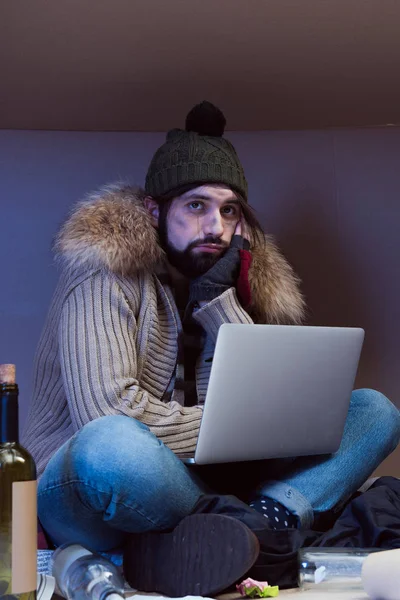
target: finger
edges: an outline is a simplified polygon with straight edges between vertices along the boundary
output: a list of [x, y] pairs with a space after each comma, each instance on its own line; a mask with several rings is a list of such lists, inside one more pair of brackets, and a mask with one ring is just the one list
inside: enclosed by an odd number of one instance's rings
[[250, 230], [249, 226], [246, 221], [244, 216], [242, 214], [241, 223], [241, 233], [242, 237], [248, 241], [250, 241]]
[[242, 235], [242, 224], [241, 220], [239, 220], [236, 226], [234, 233], [234, 235]]

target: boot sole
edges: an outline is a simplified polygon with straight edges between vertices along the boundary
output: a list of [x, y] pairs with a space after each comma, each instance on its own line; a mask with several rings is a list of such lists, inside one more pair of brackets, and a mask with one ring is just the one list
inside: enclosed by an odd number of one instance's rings
[[224, 515], [202, 514], [185, 517], [172, 532], [165, 533], [156, 533], [132, 534], [124, 550], [123, 568], [125, 577], [131, 587], [144, 592], [157, 592], [170, 596], [180, 597], [188, 595], [212, 596], [228, 588], [238, 581], [254, 565], [259, 553], [259, 543], [254, 533], [246, 526], [236, 519]]

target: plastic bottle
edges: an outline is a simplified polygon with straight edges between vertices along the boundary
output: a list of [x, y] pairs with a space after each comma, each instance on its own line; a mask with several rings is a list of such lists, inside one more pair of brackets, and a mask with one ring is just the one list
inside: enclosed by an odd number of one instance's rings
[[299, 587], [304, 590], [335, 591], [363, 590], [361, 575], [364, 561], [372, 554], [380, 551], [376, 549], [346, 548], [309, 547], [299, 550]]
[[52, 574], [55, 578], [58, 589], [62, 596], [70, 600], [120, 600], [125, 597], [124, 588], [124, 580], [117, 567], [107, 559], [78, 544], [65, 544], [56, 549], [52, 558]]

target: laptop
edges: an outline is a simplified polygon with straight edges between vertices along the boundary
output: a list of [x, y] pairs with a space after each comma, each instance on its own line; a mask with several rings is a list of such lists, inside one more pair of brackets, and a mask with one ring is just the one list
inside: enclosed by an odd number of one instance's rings
[[185, 463], [208, 464], [334, 453], [340, 446], [364, 338], [364, 330], [359, 328], [323, 327], [241, 324], [223, 324], [219, 329], [197, 445], [194, 453], [179, 456]]

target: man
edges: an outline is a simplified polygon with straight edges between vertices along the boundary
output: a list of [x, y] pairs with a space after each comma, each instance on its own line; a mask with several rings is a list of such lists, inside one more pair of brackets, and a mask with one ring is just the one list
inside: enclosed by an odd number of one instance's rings
[[[37, 352], [34, 395], [24, 440], [36, 461], [39, 475], [38, 502], [40, 520], [53, 543], [78, 542], [100, 551], [121, 547], [129, 534], [136, 570], [130, 581], [142, 589], [157, 590], [172, 595], [219, 592], [244, 574], [257, 559], [258, 541], [241, 521], [270, 529], [309, 528], [315, 517], [343, 503], [398, 444], [400, 432], [400, 413], [384, 396], [371, 390], [354, 391], [341, 447], [335, 455], [191, 470], [179, 460], [179, 455], [195, 448], [217, 332], [221, 323], [301, 323], [304, 306], [295, 274], [273, 244], [264, 234], [247, 203], [247, 184], [242, 166], [232, 144], [223, 137], [225, 120], [219, 109], [205, 102], [188, 113], [185, 130], [171, 130], [149, 166], [144, 192], [130, 187], [110, 187], [77, 206], [58, 236], [57, 250], [64, 266]], [[231, 511], [237, 519], [224, 515], [200, 515], [198, 508], [205, 492], [235, 493], [251, 506]], [[188, 568], [190, 548], [197, 557], [198, 571]]]

